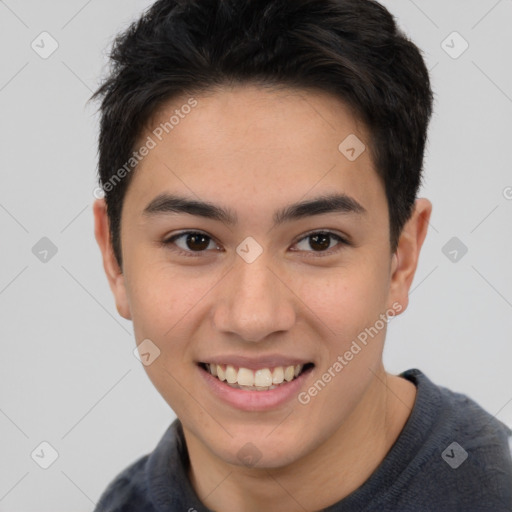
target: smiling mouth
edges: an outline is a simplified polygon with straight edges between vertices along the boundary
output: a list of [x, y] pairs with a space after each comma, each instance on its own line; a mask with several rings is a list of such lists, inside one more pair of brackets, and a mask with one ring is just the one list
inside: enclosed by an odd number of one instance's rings
[[262, 368], [254, 371], [247, 368], [223, 364], [224, 365], [204, 363], [198, 363], [202, 369], [226, 384], [233, 388], [251, 391], [265, 391], [275, 389], [288, 383], [312, 369], [315, 364], [309, 363], [303, 365], [287, 366], [279, 366], [272, 368]]

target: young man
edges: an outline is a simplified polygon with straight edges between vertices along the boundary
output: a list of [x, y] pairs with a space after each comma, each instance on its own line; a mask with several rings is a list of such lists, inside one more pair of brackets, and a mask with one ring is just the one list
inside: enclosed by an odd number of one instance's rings
[[106, 194], [94, 204], [95, 232], [118, 311], [133, 322], [136, 342], [148, 376], [178, 417], [152, 452], [126, 469], [106, 489], [96, 511], [236, 511], [512, 511], [512, 463], [507, 441], [512, 431], [465, 396], [435, 385], [417, 368], [393, 376], [383, 368], [382, 353], [388, 320], [404, 311], [431, 213], [430, 201], [417, 198], [432, 97], [428, 74], [418, 49], [398, 30], [390, 13], [372, 0], [161, 0], [114, 43], [112, 73], [95, 95], [103, 97], [99, 158], [100, 183]]

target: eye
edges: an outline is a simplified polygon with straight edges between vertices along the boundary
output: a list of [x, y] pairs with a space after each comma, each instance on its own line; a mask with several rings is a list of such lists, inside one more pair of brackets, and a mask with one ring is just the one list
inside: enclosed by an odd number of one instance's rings
[[173, 236], [167, 239], [163, 243], [163, 245], [168, 246], [174, 245], [180, 249], [178, 252], [187, 256], [194, 256], [194, 253], [202, 253], [209, 249], [214, 249], [218, 247], [211, 237], [203, 233], [194, 231], [188, 231]]
[[[163, 245], [177, 252], [181, 255], [190, 256], [199, 256], [209, 250], [221, 250], [212, 238], [204, 233], [196, 231], [187, 231], [172, 236], [162, 242]], [[307, 234], [293, 245], [300, 248], [292, 251], [313, 253], [314, 256], [320, 256], [329, 255], [340, 250], [342, 245], [350, 245], [348, 241], [339, 235], [328, 231], [318, 231]]]
[[[294, 245], [303, 247], [298, 250], [303, 251], [317, 253], [324, 253], [317, 255], [321, 256], [325, 254], [329, 255], [338, 250], [344, 245], [349, 245], [348, 241], [336, 234], [326, 231], [316, 231], [318, 232], [309, 233]], [[337, 242], [333, 246], [332, 242]], [[308, 248], [313, 249], [313, 251], [308, 250]], [[336, 249], [333, 251], [333, 247]]]

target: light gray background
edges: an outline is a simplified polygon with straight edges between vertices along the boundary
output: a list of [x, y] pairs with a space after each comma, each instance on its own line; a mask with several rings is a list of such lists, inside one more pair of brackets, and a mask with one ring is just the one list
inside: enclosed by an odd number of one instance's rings
[[[97, 120], [94, 105], [84, 105], [105, 71], [107, 51], [113, 36], [152, 2], [139, 0], [51, 0], [7, 0], [0, 3], [1, 66], [0, 70], [1, 148], [0, 228], [2, 235], [0, 277], [1, 354], [0, 369], [0, 511], [91, 511], [101, 492], [118, 472], [154, 447], [174, 415], [150, 383], [132, 352], [135, 346], [130, 323], [117, 315], [93, 234], [92, 202], [95, 185]], [[430, 228], [412, 290], [409, 310], [390, 323], [384, 362], [393, 373], [417, 366], [437, 383], [467, 394], [512, 427], [512, 269], [512, 179], [511, 160], [512, 110], [512, 73], [510, 68], [512, 0], [402, 0], [385, 2], [403, 28], [424, 51], [437, 97], [425, 165], [425, 182], [422, 194], [435, 204]], [[30, 46], [43, 30], [49, 32], [60, 46], [48, 59], [42, 59]], [[60, 456], [44, 471], [30, 456], [43, 440], [51, 444]], [[459, 262], [452, 262], [441, 250], [454, 235], [469, 248]], [[42, 237], [48, 237], [59, 251], [44, 264], [31, 251]], [[448, 55], [441, 45], [453, 54], [463, 47], [452, 31], [457, 31], [470, 45], [457, 60]]]

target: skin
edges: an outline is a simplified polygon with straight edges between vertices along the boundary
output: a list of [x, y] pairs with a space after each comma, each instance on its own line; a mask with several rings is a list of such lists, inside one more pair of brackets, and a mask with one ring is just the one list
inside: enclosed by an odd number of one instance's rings
[[[236, 86], [197, 96], [198, 105], [140, 162], [126, 195], [121, 219], [122, 272], [112, 254], [104, 199], [94, 203], [95, 235], [103, 256], [104, 267], [120, 315], [132, 320], [137, 344], [148, 337], [162, 351], [153, 364], [145, 367], [151, 381], [181, 420], [191, 461], [190, 479], [200, 499], [211, 509], [221, 511], [288, 511], [319, 510], [342, 499], [364, 483], [385, 457], [408, 419], [417, 392], [413, 383], [385, 371], [382, 361], [385, 327], [305, 406], [294, 400], [269, 411], [242, 411], [221, 402], [198, 376], [197, 362], [222, 354], [236, 354], [252, 357], [268, 354], [292, 355], [316, 364], [300, 391], [306, 391], [349, 348], [353, 340], [395, 304], [404, 312], [433, 205], [426, 199], [417, 199], [413, 215], [403, 229], [397, 250], [392, 254], [389, 243], [389, 216], [384, 187], [373, 166], [369, 147], [352, 163], [337, 148], [350, 133], [367, 142], [369, 134], [341, 101], [327, 94], [308, 91], [263, 89], [256, 86]], [[141, 213], [149, 202], [163, 191], [218, 204], [237, 213], [237, 226], [186, 214], [162, 214], [149, 219]], [[296, 220], [271, 228], [274, 211], [289, 204], [333, 192], [346, 193], [366, 209], [366, 214], [327, 213]], [[160, 242], [185, 230], [200, 230], [213, 240], [196, 258], [177, 254], [180, 249], [192, 252], [183, 236], [174, 250]], [[330, 239], [330, 254], [323, 257], [306, 233], [327, 230], [349, 238], [350, 246]], [[238, 245], [250, 235], [263, 247], [263, 253], [249, 265], [235, 252]], [[170, 102], [155, 115], [140, 141], [188, 100]], [[244, 466], [236, 454], [248, 442], [256, 446], [261, 456], [253, 467]]]

